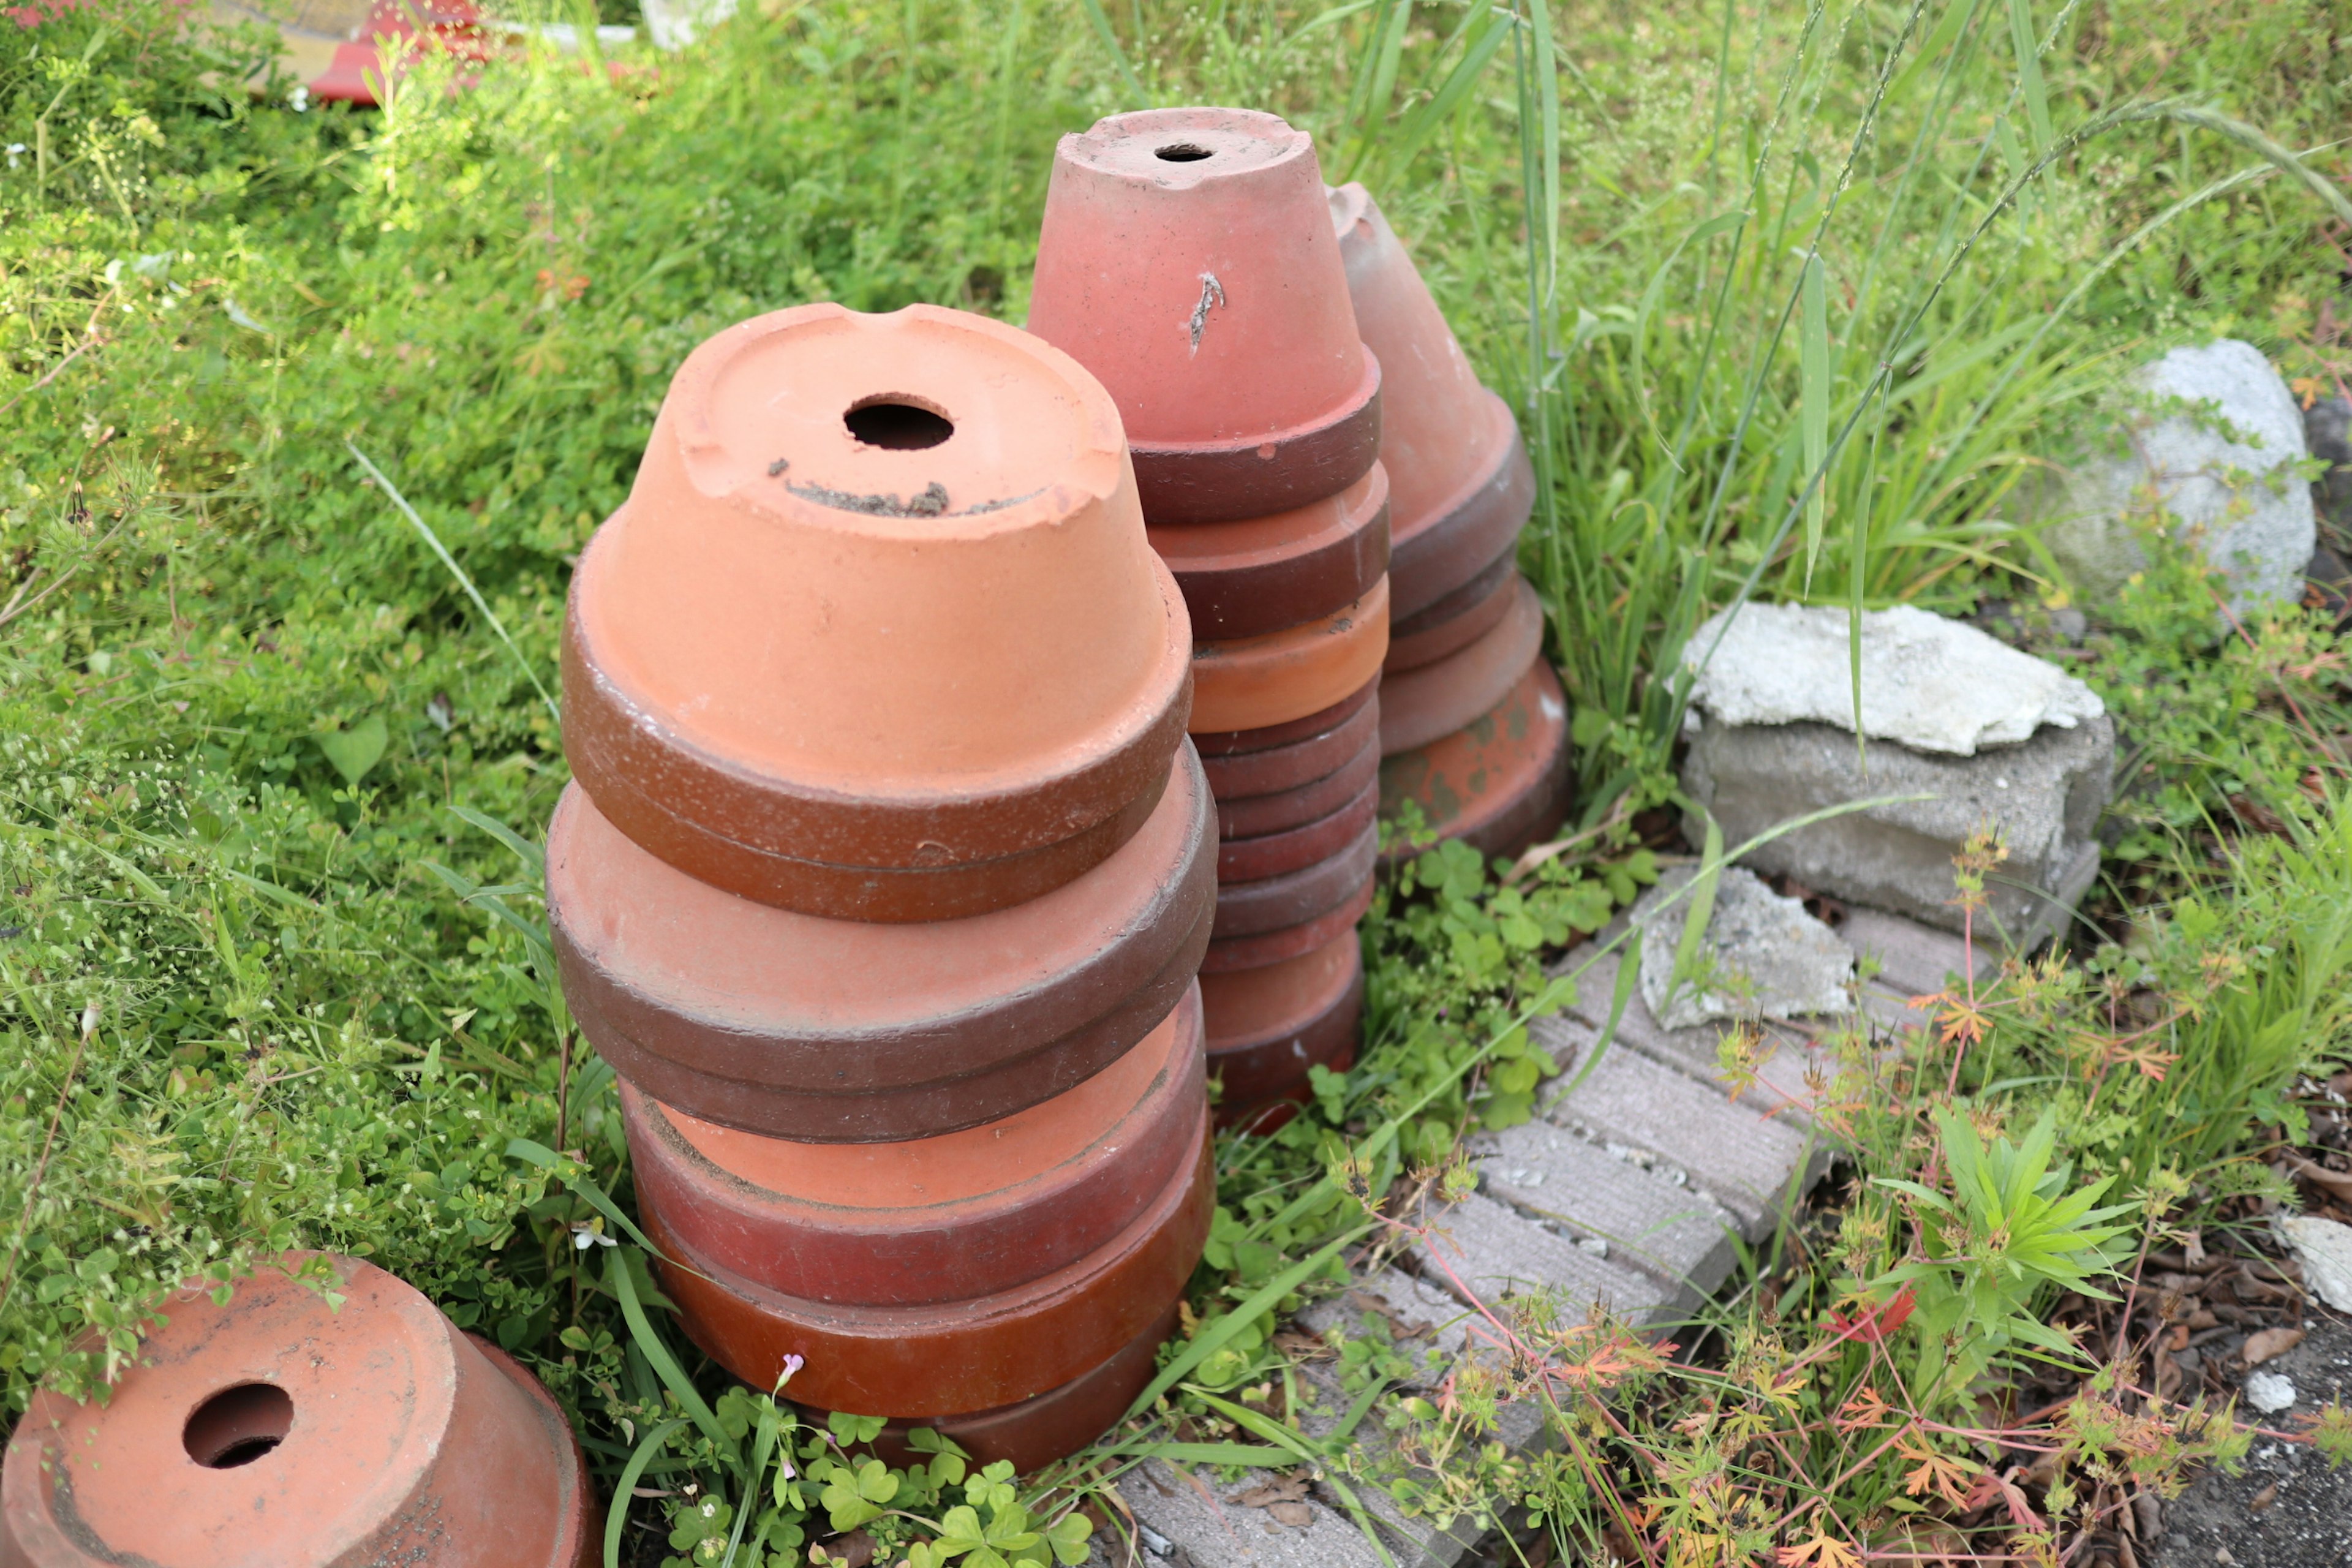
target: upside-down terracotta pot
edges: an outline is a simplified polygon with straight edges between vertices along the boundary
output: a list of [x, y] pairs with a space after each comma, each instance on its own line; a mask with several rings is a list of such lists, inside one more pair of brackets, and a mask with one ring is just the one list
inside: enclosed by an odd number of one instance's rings
[[635, 846], [578, 789], [567, 790], [550, 827], [547, 859], [548, 910], [565, 995], [585, 1035], [620, 1075], [659, 1101], [722, 1126], [811, 1142], [882, 1142], [932, 1136], [1004, 1117], [1062, 1093], [1119, 1058], [1167, 1017], [1192, 981], [1214, 911], [1214, 817], [1196, 758], [1183, 746], [1155, 814], [1134, 837], [1087, 874], [1028, 903], [959, 920], [909, 925], [830, 921], [743, 900], [697, 880]]
[[1250, 730], [1286, 724], [1336, 705], [1378, 677], [1386, 650], [1390, 596], [1387, 578], [1381, 577], [1360, 598], [1329, 615], [1265, 635], [1216, 643], [1202, 642], [1194, 648], [1192, 721], [1212, 731]]
[[1366, 785], [1354, 799], [1328, 816], [1292, 828], [1258, 837], [1222, 840], [1218, 851], [1219, 884], [1252, 882], [1299, 871], [1340, 852], [1376, 821], [1380, 787], [1375, 784]]
[[1196, 641], [1208, 642], [1269, 634], [1328, 614], [1360, 598], [1384, 574], [1388, 560], [1387, 480], [1377, 462], [1364, 477], [1338, 494], [1272, 515], [1221, 521], [1148, 526], [1150, 542], [1173, 574], [1187, 604]]
[[999, 1121], [932, 1138], [887, 1143], [817, 1144], [764, 1137], [704, 1122], [621, 1086], [638, 1202], [691, 1252], [761, 1287], [819, 1302], [910, 1306], [993, 1294], [1042, 1277], [1108, 1243], [1160, 1194], [1193, 1154], [1203, 1095], [1201, 1002], [1190, 989], [1173, 1014], [1118, 1061], [1064, 1093]]
[[1203, 983], [1204, 1004], [1211, 1028], [1210, 1074], [1223, 1086], [1215, 1114], [1218, 1125], [1271, 1132], [1289, 1119], [1266, 1114], [1273, 1105], [1303, 1102], [1308, 1093], [1309, 1071], [1317, 1064], [1339, 1071], [1353, 1064], [1361, 1015], [1364, 976], [1359, 942], [1352, 931], [1322, 947], [1279, 963], [1210, 976]]
[[1238, 731], [1194, 732], [1191, 738], [1205, 766], [1209, 758], [1236, 757], [1259, 751], [1290, 744], [1328, 732], [1377, 700], [1379, 680], [1371, 680], [1325, 709], [1283, 724]]
[[1201, 1109], [1185, 1159], [1163, 1191], [1108, 1242], [1050, 1273], [1004, 1291], [964, 1300], [902, 1306], [863, 1306], [819, 1302], [765, 1289], [701, 1257], [664, 1226], [656, 1211], [644, 1213], [646, 1229], [663, 1255], [660, 1276], [689, 1336], [714, 1359], [753, 1387], [773, 1387], [790, 1354], [805, 1359], [791, 1383], [793, 1395], [827, 1410], [913, 1418], [995, 1410], [1068, 1383], [1114, 1356], [1168, 1311], [1201, 1256], [1215, 1202], [1206, 1110]]
[[587, 546], [572, 581], [564, 639], [564, 741], [575, 775], [613, 826], [654, 854], [714, 887], [785, 908], [846, 920], [926, 921], [981, 913], [1038, 897], [1108, 858], [1149, 818], [1188, 717], [1191, 641], [1181, 597], [1146, 541], [1116, 405], [1097, 382], [1048, 342], [985, 318], [920, 305], [877, 316], [820, 303], [731, 326], [693, 351], [673, 380], [628, 500]]
[[1542, 605], [1531, 584], [1517, 577], [1505, 612], [1486, 633], [1442, 659], [1414, 669], [1383, 677], [1380, 744], [1384, 756], [1424, 746], [1465, 726], [1496, 705], [1540, 655], [1545, 626]]
[[1213, 792], [1219, 799], [1267, 795], [1296, 788], [1331, 774], [1378, 736], [1378, 703], [1368, 701], [1325, 731], [1279, 745], [1202, 759], [1203, 770]]
[[240, 1280], [224, 1306], [200, 1283], [173, 1295], [107, 1401], [80, 1405], [51, 1391], [36, 1393], [9, 1445], [0, 1482], [0, 1563], [10, 1568], [275, 1568], [280, 1564], [421, 1563], [462, 1568], [587, 1568], [599, 1546], [598, 1513], [571, 1428], [549, 1394], [505, 1355], [463, 1333], [414, 1288], [364, 1261], [327, 1258], [340, 1308], [291, 1273], [312, 1255], [296, 1253]]
[[1120, 1420], [1154, 1374], [1158, 1351], [1179, 1321], [1176, 1307], [1172, 1302], [1163, 1315], [1111, 1358], [1065, 1384], [1013, 1405], [974, 1414], [890, 1421], [870, 1444], [872, 1450], [896, 1467], [924, 1461], [926, 1457], [906, 1441], [911, 1427], [927, 1426], [952, 1439], [980, 1465], [1009, 1460], [1020, 1473], [1030, 1472], [1087, 1447]]
[[1297, 870], [1253, 881], [1220, 883], [1213, 940], [1249, 936], [1298, 925], [1347, 902], [1372, 870], [1378, 856], [1377, 825], [1368, 819], [1355, 837], [1332, 855]]
[[1512, 857], [1559, 826], [1569, 805], [1572, 758], [1567, 736], [1567, 704], [1558, 678], [1547, 661], [1538, 658], [1498, 705], [1464, 728], [1422, 747], [1384, 758], [1380, 770], [1382, 819], [1397, 821], [1406, 800], [1418, 805], [1425, 829], [1413, 842], [1396, 844], [1383, 857], [1394, 863], [1445, 839], [1457, 837], [1488, 856]]
[[1339, 239], [1360, 331], [1383, 368], [1382, 456], [1391, 481], [1393, 614], [1402, 620], [1462, 585], [1512, 545], [1531, 511], [1536, 480], [1508, 405], [1482, 385], [1404, 249], [1364, 187], [1351, 184], [1328, 192], [1328, 214]]
[[1211, 942], [1199, 967], [1204, 987], [1210, 975], [1258, 968], [1299, 957], [1350, 934], [1372, 901], [1375, 890], [1374, 878], [1367, 873], [1360, 886], [1339, 905], [1300, 924], [1268, 931]]
[[1463, 586], [1402, 624], [1392, 624], [1390, 646], [1383, 665], [1384, 676], [1422, 668], [1454, 653], [1491, 629], [1507, 613], [1516, 595], [1517, 564], [1515, 550], [1501, 557]]
[[1273, 115], [1234, 109], [1183, 107], [1113, 115], [1058, 143], [1042, 226], [1027, 330], [1069, 353], [1108, 385], [1125, 420], [1146, 515], [1156, 524], [1246, 519], [1304, 505], [1344, 489], [1370, 469], [1381, 447], [1381, 366], [1360, 342], [1311, 139]]
[[1378, 777], [1379, 750], [1376, 739], [1367, 741], [1354, 754], [1328, 775], [1292, 788], [1261, 795], [1223, 797], [1216, 802], [1221, 842], [1255, 838], [1286, 832], [1322, 819], [1345, 807]]

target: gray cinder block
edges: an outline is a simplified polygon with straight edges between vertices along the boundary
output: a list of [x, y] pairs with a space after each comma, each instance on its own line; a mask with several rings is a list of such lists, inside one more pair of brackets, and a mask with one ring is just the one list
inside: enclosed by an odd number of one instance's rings
[[1531, 1218], [1567, 1231], [1603, 1257], [1649, 1273], [1674, 1290], [1671, 1309], [1686, 1315], [1727, 1278], [1736, 1264], [1738, 1221], [1682, 1172], [1616, 1158], [1573, 1132], [1546, 1121], [1534, 1121], [1478, 1138], [1471, 1147], [1486, 1192]]

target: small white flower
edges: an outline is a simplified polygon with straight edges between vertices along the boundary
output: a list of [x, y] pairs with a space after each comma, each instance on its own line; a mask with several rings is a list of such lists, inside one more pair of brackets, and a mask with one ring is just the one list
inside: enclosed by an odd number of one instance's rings
[[615, 1238], [604, 1234], [600, 1216], [586, 1223], [575, 1223], [571, 1226], [575, 1250], [585, 1252], [596, 1245], [610, 1247], [617, 1245]]
[[296, 86], [289, 97], [289, 106], [296, 113], [307, 111], [309, 100], [309, 89], [307, 86]]
[[25, 143], [16, 142], [8, 144], [5, 150], [8, 162], [8, 167], [13, 171], [20, 166], [21, 156], [27, 149]]

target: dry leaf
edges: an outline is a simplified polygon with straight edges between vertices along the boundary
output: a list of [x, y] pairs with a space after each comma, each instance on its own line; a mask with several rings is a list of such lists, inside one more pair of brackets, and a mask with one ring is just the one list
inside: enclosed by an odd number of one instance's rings
[[2191, 1268], [2200, 1269], [2206, 1265], [2208, 1258], [2201, 1238], [2201, 1230], [2191, 1229], [2185, 1232], [2183, 1238], [2183, 1257]]
[[2258, 1513], [2266, 1510], [2276, 1500], [2279, 1490], [2279, 1484], [2273, 1480], [2250, 1500], [2247, 1506], [2250, 1511]]
[[2298, 1345], [2305, 1337], [2304, 1330], [2292, 1328], [2270, 1328], [2249, 1336], [2242, 1350], [2242, 1359], [2249, 1367], [2256, 1366], [2280, 1356]]
[[1292, 1501], [1278, 1501], [1269, 1505], [1265, 1511], [1276, 1521], [1290, 1528], [1304, 1529], [1312, 1524], [1314, 1518], [1311, 1509], [1305, 1502]]
[[1267, 1480], [1228, 1499], [1229, 1502], [1236, 1506], [1270, 1508], [1279, 1504], [1297, 1504], [1307, 1497], [1307, 1479], [1303, 1476], [1290, 1476]]

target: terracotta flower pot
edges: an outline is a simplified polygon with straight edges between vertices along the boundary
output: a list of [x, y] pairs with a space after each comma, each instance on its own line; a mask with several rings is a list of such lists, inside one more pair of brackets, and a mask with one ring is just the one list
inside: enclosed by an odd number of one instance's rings
[[1189, 989], [1176, 1011], [1125, 1056], [1070, 1090], [1003, 1120], [934, 1138], [888, 1143], [815, 1144], [764, 1137], [702, 1122], [622, 1085], [622, 1100], [639, 1203], [692, 1253], [761, 1287], [818, 1302], [910, 1306], [998, 1293], [1045, 1275], [1107, 1244], [1176, 1178], [1193, 1152], [1203, 1097], [1201, 1003]]
[[1215, 1199], [1205, 1110], [1177, 1176], [1136, 1219], [1108, 1243], [1050, 1274], [1005, 1291], [961, 1300], [897, 1307], [831, 1305], [770, 1290], [702, 1258], [660, 1226], [658, 1214], [645, 1213], [646, 1229], [669, 1261], [659, 1266], [664, 1289], [679, 1307], [681, 1323], [697, 1344], [748, 1384], [773, 1387], [788, 1354], [805, 1358], [791, 1386], [793, 1395], [824, 1409], [912, 1418], [997, 1409], [1066, 1384], [1117, 1354], [1165, 1313], [1183, 1289], [1205, 1242]]
[[1534, 498], [1534, 476], [1510, 409], [1481, 384], [1401, 244], [1363, 187], [1352, 184], [1329, 192], [1328, 212], [1339, 238], [1360, 330], [1384, 369], [1382, 457], [1391, 474], [1394, 615], [1409, 616], [1456, 588], [1511, 545], [1528, 517]]
[[1377, 779], [1379, 760], [1377, 742], [1367, 742], [1354, 755], [1328, 775], [1295, 788], [1255, 796], [1234, 796], [1216, 802], [1221, 843], [1260, 837], [1288, 831], [1319, 820], [1345, 806]]
[[1019, 1473], [1033, 1471], [1090, 1445], [1120, 1420], [1155, 1373], [1158, 1351], [1179, 1321], [1174, 1302], [1160, 1318], [1111, 1358], [1065, 1384], [1014, 1405], [974, 1414], [889, 1422], [868, 1447], [895, 1467], [928, 1459], [906, 1442], [909, 1429], [920, 1426], [940, 1432], [967, 1451], [978, 1466], [1009, 1460]]
[[1250, 730], [1285, 724], [1334, 706], [1376, 678], [1387, 647], [1389, 587], [1383, 576], [1361, 598], [1327, 616], [1264, 636], [1196, 646], [1193, 658], [1194, 689], [1192, 721], [1210, 731]]
[[1221, 522], [1157, 525], [1146, 529], [1151, 545], [1175, 577], [1190, 613], [1196, 640], [1202, 642], [1266, 635], [1333, 612], [1360, 598], [1387, 570], [1387, 478], [1377, 462], [1364, 477], [1339, 494], [1269, 515]]
[[1180, 595], [1145, 539], [1115, 405], [1093, 377], [1049, 344], [998, 322], [924, 305], [869, 317], [826, 303], [781, 311], [731, 327], [697, 348], [674, 378], [628, 500], [591, 542], [573, 577], [564, 646], [564, 744], [576, 776], [614, 826], [653, 853], [711, 885], [782, 907], [845, 919], [922, 921], [978, 913], [1034, 898], [1109, 856], [1148, 816], [1187, 718], [1190, 639]]
[[508, 1358], [461, 1332], [414, 1288], [363, 1261], [330, 1258], [340, 1310], [289, 1273], [312, 1255], [292, 1254], [238, 1282], [225, 1307], [199, 1285], [174, 1296], [105, 1404], [78, 1405], [51, 1391], [36, 1393], [9, 1445], [0, 1482], [0, 1561], [14, 1568], [99, 1568], [102, 1564], [208, 1568], [222, 1564], [420, 1563], [460, 1568], [584, 1568], [601, 1545], [598, 1513], [572, 1431], [551, 1397]]
[[1072, 354], [1108, 385], [1125, 421], [1146, 515], [1156, 524], [1251, 518], [1302, 505], [1347, 489], [1372, 467], [1381, 445], [1380, 364], [1360, 343], [1310, 137], [1272, 115], [1234, 109], [1180, 108], [1114, 115], [1061, 141], [1048, 187], [1027, 329]]
[[1381, 728], [1381, 750], [1385, 756], [1427, 745], [1493, 709], [1523, 676], [1529, 663], [1540, 655], [1546, 622], [1541, 605], [1531, 585], [1518, 578], [1505, 614], [1480, 637], [1437, 662], [1384, 678]]
[[1419, 805], [1426, 830], [1415, 843], [1396, 845], [1384, 857], [1391, 862], [1407, 858], [1443, 839], [1459, 838], [1489, 856], [1513, 857], [1558, 827], [1569, 805], [1572, 758], [1567, 738], [1567, 704], [1557, 676], [1547, 662], [1538, 658], [1497, 706], [1468, 725], [1429, 744], [1383, 759], [1381, 769], [1381, 816], [1393, 822], [1408, 799]]
[[1392, 626], [1389, 649], [1383, 663], [1384, 677], [1424, 667], [1460, 650], [1489, 630], [1507, 613], [1516, 596], [1517, 562], [1515, 551], [1505, 554], [1455, 592], [1414, 616], [1409, 623]]
[[1165, 1018], [1191, 983], [1213, 913], [1214, 863], [1211, 803], [1196, 761], [1185, 747], [1155, 816], [1135, 837], [1087, 874], [1022, 906], [957, 921], [896, 926], [831, 921], [751, 902], [703, 884], [631, 844], [579, 790], [567, 790], [549, 830], [548, 907], [565, 994], [586, 1036], [621, 1075], [660, 1101], [720, 1125], [814, 1142], [881, 1142], [940, 1134], [1003, 1117], [1061, 1093], [1116, 1060]]
[[1297, 872], [1342, 851], [1376, 820], [1379, 794], [1378, 784], [1368, 784], [1354, 799], [1328, 816], [1291, 829], [1255, 837], [1223, 840], [1219, 846], [1218, 868], [1221, 885], [1245, 883]]
[[1204, 764], [1210, 757], [1232, 757], [1288, 744], [1328, 732], [1377, 700], [1378, 679], [1365, 684], [1328, 708], [1286, 723], [1239, 731], [1195, 732], [1191, 738]]
[[1212, 792], [1220, 798], [1262, 795], [1297, 788], [1330, 774], [1374, 741], [1379, 731], [1378, 703], [1368, 701], [1328, 731], [1278, 746], [1202, 759]]
[[1352, 931], [1332, 942], [1284, 963], [1209, 977], [1203, 985], [1204, 1006], [1213, 1030], [1210, 1072], [1223, 1086], [1215, 1114], [1220, 1128], [1246, 1124], [1255, 1131], [1273, 1131], [1261, 1117], [1275, 1101], [1303, 1101], [1308, 1093], [1309, 1068], [1319, 1064], [1338, 1071], [1353, 1063], [1365, 986], [1360, 945]]
[[1374, 879], [1368, 873], [1360, 887], [1340, 906], [1297, 925], [1257, 934], [1211, 942], [1199, 970], [1206, 985], [1208, 976], [1257, 968], [1296, 958], [1325, 946], [1351, 932], [1371, 903], [1375, 892]]
[[1299, 924], [1345, 903], [1374, 868], [1378, 850], [1376, 826], [1368, 822], [1354, 839], [1332, 855], [1298, 870], [1255, 881], [1220, 883], [1213, 940], [1255, 935]]

